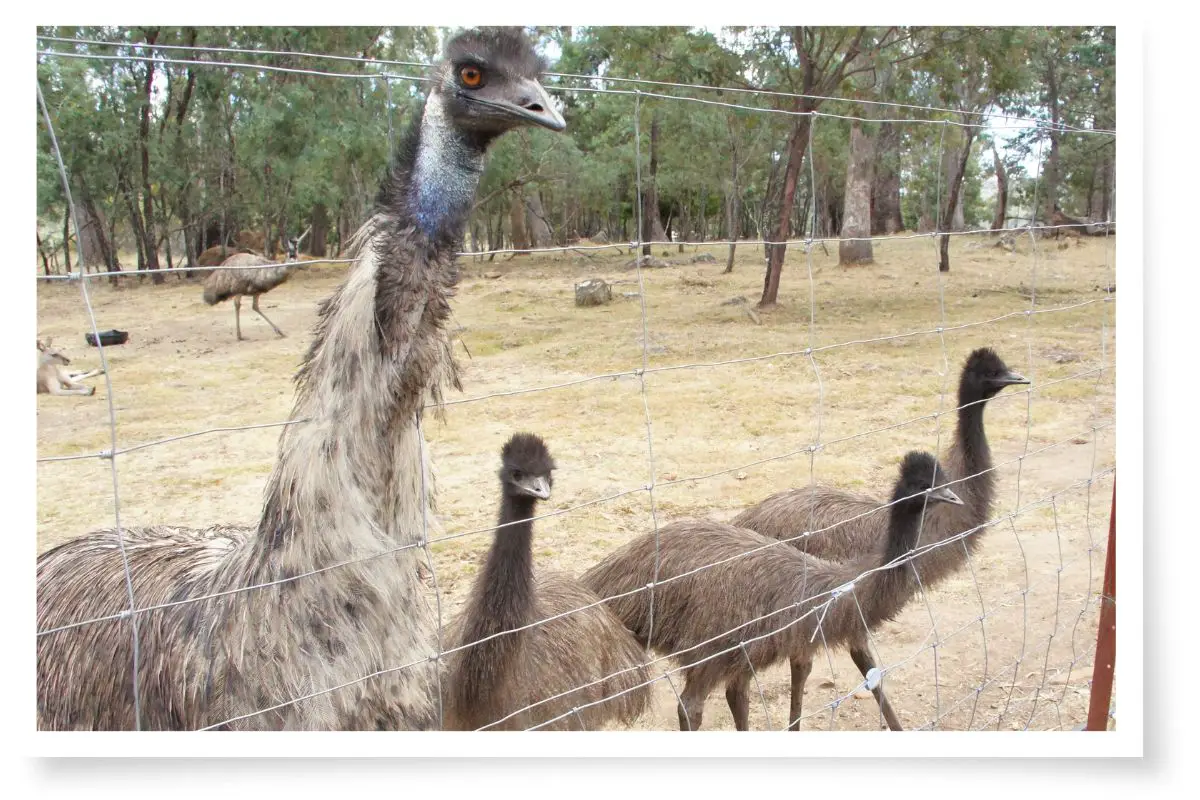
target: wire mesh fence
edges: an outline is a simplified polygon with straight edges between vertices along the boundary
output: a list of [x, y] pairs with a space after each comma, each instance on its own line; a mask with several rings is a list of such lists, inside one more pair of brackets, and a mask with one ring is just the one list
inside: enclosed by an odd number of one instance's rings
[[[423, 458], [426, 442], [438, 474], [438, 516], [422, 515], [422, 529], [404, 543], [323, 563], [271, 580], [139, 604], [121, 522], [158, 523], [160, 515], [201, 525], [221, 521], [258, 522], [257, 479], [271, 462], [275, 431], [322, 423], [322, 419], [265, 417], [251, 401], [266, 385], [243, 360], [218, 383], [202, 427], [175, 427], [148, 387], [133, 385], [124, 399], [121, 363], [97, 347], [105, 375], [104, 447], [80, 445], [84, 416], [38, 460], [40, 519], [58, 530], [47, 482], [75, 483], [94, 509], [101, 506], [91, 464], [107, 471], [127, 604], [37, 631], [39, 641], [105, 624], [127, 625], [134, 652], [128, 680], [140, 728], [142, 685], [159, 665], [143, 662], [139, 642], [158, 611], [237, 600], [250, 593], [327, 580], [350, 567], [419, 551], [438, 637], [419, 660], [384, 664], [333, 685], [308, 684], [248, 712], [209, 718], [200, 729], [227, 728], [387, 676], [431, 667], [438, 728], [444, 723], [444, 660], [477, 642], [448, 647], [446, 637], [494, 534], [495, 463], [500, 441], [519, 428], [544, 434], [559, 463], [551, 509], [533, 515], [538, 568], [579, 574], [620, 545], [686, 516], [727, 519], [776, 491], [833, 484], [872, 499], [870, 510], [829, 525], [797, 523], [795, 535], [664, 575], [656, 551], [652, 578], [643, 585], [514, 627], [491, 638], [532, 631], [634, 594], [649, 597], [649, 641], [654, 642], [657, 593], [764, 549], [794, 547], [838, 532], [876, 511], [885, 514], [899, 456], [914, 448], [944, 454], [955, 447], [960, 366], [974, 347], [990, 344], [1029, 381], [991, 398], [988, 431], [995, 459], [983, 471], [999, 488], [981, 523], [942, 537], [820, 593], [798, 588], [793, 603], [765, 610], [682, 650], [645, 649], [652, 704], [633, 727], [670, 730], [691, 674], [734, 654], [749, 669], [754, 729], [877, 729], [885, 718], [871, 691], [883, 684], [906, 729], [1073, 729], [1084, 721], [1097, 624], [1114, 457], [1115, 224], [1106, 219], [1101, 237], [1059, 239], [1093, 224], [1040, 224], [1034, 213], [1011, 252], [995, 251], [990, 230], [948, 230], [940, 218], [931, 233], [860, 237], [875, 247], [876, 266], [868, 271], [840, 270], [823, 245], [841, 236], [740, 240], [741, 252], [787, 244], [783, 306], [763, 323], [715, 296], [745, 286], [745, 267], [723, 285], [688, 263], [652, 270], [639, 256], [644, 245], [718, 252], [732, 241], [653, 240], [640, 226], [634, 242], [461, 252], [467, 274], [452, 318], [468, 355], [473, 334], [486, 352], [466, 357], [466, 394], [427, 405], [440, 419], [416, 423]], [[260, 60], [280, 52], [121, 43], [115, 54], [70, 52], [61, 46], [106, 42], [40, 36], [39, 58], [158, 61], [196, 66], [387, 82], [426, 80], [386, 70], [424, 63], [371, 61], [377, 71], [350, 73], [273, 65]], [[550, 93], [602, 93], [628, 97], [638, 204], [643, 196], [642, 109], [657, 102], [792, 116], [802, 113], [699, 97], [725, 87], [551, 73]], [[913, 567], [950, 550], [966, 554], [956, 574], [920, 590], [879, 625], [867, 625], [858, 587], [874, 573]], [[1046, 128], [1044, 120], [978, 112], [934, 119], [950, 109], [880, 102], [888, 118], [812, 111], [813, 129], [824, 117], [941, 128], [967, 127]], [[762, 644], [810, 627], [816, 662], [802, 716], [790, 718], [786, 657], [763, 669], [750, 656]], [[44, 293], [67, 290], [54, 281], [77, 280], [89, 327], [97, 339], [106, 314], [141, 313], [163, 299], [140, 300], [90, 281], [135, 272], [81, 272], [47, 277]], [[602, 313], [568, 307], [571, 287], [580, 272], [610, 276], [629, 269], [637, 290]], [[824, 644], [826, 619], [853, 607], [879, 664], [862, 675], [840, 644]], [[497, 727], [589, 688], [608, 686], [625, 667], [561, 692], [548, 692], [484, 727]], [[474, 258], [519, 253], [526, 259], [503, 276], [507, 288], [469, 270]], [[222, 374], [221, 343], [210, 343], [205, 357], [162, 375], [188, 392], [186, 372]], [[587, 709], [615, 698], [606, 692], [527, 727], [582, 727]], [[340, 283], [340, 269], [302, 282], [307, 306]], [[67, 194], [71, 187], [39, 85], [41, 110]], [[138, 430], [166, 429], [131, 443], [118, 438], [118, 412]], [[951, 237], [956, 271], [937, 270], [939, 237]], [[732, 727], [728, 714], [712, 696], [703, 727]], [[417, 492], [426, 508], [434, 490], [422, 471]], [[316, 53], [286, 53], [289, 58], [366, 61]], [[160, 337], [154, 359], [185, 340]], [[1072, 134], [1113, 138], [1112, 130], [1072, 129]], [[809, 158], [809, 191], [816, 197], [818, 173]], [[964, 474], [949, 484], [962, 487], [981, 475]], [[709, 603], [728, 602], [713, 588]]]

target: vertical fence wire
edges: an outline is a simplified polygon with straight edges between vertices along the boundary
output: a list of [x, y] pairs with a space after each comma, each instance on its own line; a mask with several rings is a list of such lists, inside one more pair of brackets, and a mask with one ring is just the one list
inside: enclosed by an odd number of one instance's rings
[[661, 561], [659, 547], [659, 530], [654, 489], [657, 481], [653, 449], [653, 428], [646, 383], [646, 372], [648, 368], [649, 338], [645, 280], [643, 275], [644, 205], [641, 171], [640, 125], [641, 95], [640, 91], [635, 95], [634, 115], [635, 171], [638, 221], [637, 230], [638, 239], [635, 254], [639, 294], [642, 335], [642, 368], [637, 371], [645, 420], [649, 479], [645, 487], [648, 494], [651, 518], [655, 540], [655, 557], [653, 577], [649, 587], [647, 649], [653, 647], [655, 586], [658, 582]]
[[111, 375], [88, 290], [89, 277], [86, 272], [82, 229], [79, 223], [77, 209], [73, 201], [69, 179], [47, 105], [38, 80], [37, 85], [38, 101], [47, 130], [76, 236], [80, 273], [80, 289], [98, 352], [105, 382], [111, 451], [109, 461], [113, 494], [114, 522], [129, 607], [127, 612], [131, 630], [132, 644], [132, 687], [134, 703], [135, 730], [141, 730], [140, 659], [139, 621], [124, 533], [120, 520], [120, 499], [117, 464], [117, 434]]

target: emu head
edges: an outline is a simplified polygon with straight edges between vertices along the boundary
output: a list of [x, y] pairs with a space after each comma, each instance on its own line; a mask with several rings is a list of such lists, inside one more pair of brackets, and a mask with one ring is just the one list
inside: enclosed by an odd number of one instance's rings
[[988, 399], [994, 396], [1007, 386], [1018, 384], [1028, 384], [1029, 380], [1009, 369], [997, 353], [992, 348], [984, 347], [975, 350], [968, 357], [964, 365], [961, 381], [962, 391], [970, 397]]
[[930, 503], [939, 502], [962, 506], [963, 501], [946, 485], [950, 480], [936, 460], [930, 453], [918, 451], [910, 451], [905, 457], [900, 468], [900, 475], [894, 490], [893, 501], [905, 503], [923, 504], [922, 495], [927, 495]]
[[542, 500], [549, 498], [553, 482], [552, 473], [556, 465], [543, 439], [531, 433], [517, 433], [512, 436], [502, 449], [499, 475], [504, 493], [510, 496], [526, 496]]
[[538, 126], [560, 132], [567, 126], [538, 79], [546, 65], [520, 28], [481, 28], [460, 32], [447, 42], [442, 59], [434, 69], [430, 100], [440, 105], [445, 116], [454, 127], [486, 141], [518, 126]]

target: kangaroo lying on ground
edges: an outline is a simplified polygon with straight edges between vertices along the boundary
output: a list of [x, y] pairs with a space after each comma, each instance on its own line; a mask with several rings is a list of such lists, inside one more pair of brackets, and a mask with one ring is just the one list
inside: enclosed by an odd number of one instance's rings
[[44, 343], [38, 339], [37, 393], [48, 393], [54, 395], [94, 395], [95, 387], [82, 385], [79, 381], [104, 374], [104, 369], [96, 369], [88, 372], [72, 373], [62, 368], [70, 363], [70, 359], [58, 350], [52, 348], [50, 338]]

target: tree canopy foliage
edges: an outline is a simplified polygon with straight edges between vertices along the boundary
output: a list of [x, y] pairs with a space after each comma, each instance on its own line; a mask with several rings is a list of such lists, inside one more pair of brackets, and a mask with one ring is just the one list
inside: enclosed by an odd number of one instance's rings
[[[470, 249], [563, 245], [585, 237], [625, 243], [638, 238], [638, 208], [643, 208], [643, 234], [678, 241], [835, 237], [842, 233], [847, 186], [869, 187], [870, 233], [1018, 225], [1062, 215], [1084, 221], [1113, 217], [1115, 137], [1100, 132], [1115, 128], [1115, 31], [1111, 28], [542, 27], [530, 29], [552, 62], [546, 86], [563, 102], [567, 135], [527, 129], [497, 142], [480, 188], [466, 243]], [[312, 226], [305, 248], [315, 255], [335, 254], [366, 216], [398, 131], [419, 113], [425, 87], [419, 80], [447, 32], [436, 28], [39, 27], [38, 78], [63, 155], [85, 240], [69, 243], [90, 267], [196, 265], [200, 252], [252, 231], [263, 248]], [[45, 124], [38, 109], [38, 247], [66, 262], [67, 206]], [[852, 125], [860, 147], [850, 149]]]

